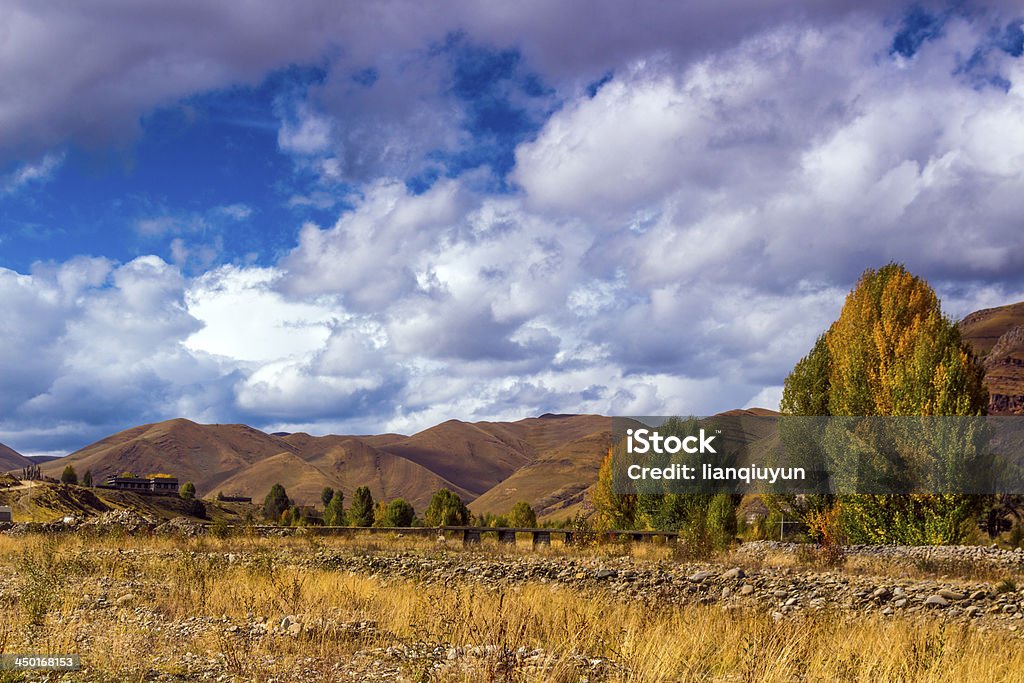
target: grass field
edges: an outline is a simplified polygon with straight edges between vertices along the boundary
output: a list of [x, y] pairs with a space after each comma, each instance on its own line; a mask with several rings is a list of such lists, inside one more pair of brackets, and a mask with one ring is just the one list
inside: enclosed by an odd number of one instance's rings
[[[0, 537], [0, 571], [7, 578], [0, 588], [0, 652], [78, 653], [86, 668], [63, 679], [5, 673], [0, 680], [184, 681], [600, 681], [1024, 681], [1024, 643], [1015, 635], [929, 616], [889, 616], [828, 609], [783, 620], [758, 607], [628, 600], [609, 592], [544, 581], [469, 582], [450, 577], [399, 576], [338, 570], [305, 562], [325, 553], [381, 558], [414, 566], [419, 559], [442, 553], [468, 565], [499, 554], [513, 564], [534, 551], [503, 548], [439, 548], [430, 540], [401, 539], [364, 542], [316, 539], [208, 538], [194, 539], [47, 537]], [[632, 550], [615, 548], [542, 550], [552, 558], [602, 561], [622, 552], [637, 552], [637, 560], [672, 563], [670, 547], [639, 546]]]

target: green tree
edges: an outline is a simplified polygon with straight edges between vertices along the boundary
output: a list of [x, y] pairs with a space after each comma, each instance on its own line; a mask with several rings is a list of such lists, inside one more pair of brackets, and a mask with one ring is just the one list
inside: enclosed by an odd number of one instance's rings
[[614, 489], [614, 461], [617, 453], [610, 447], [599, 469], [598, 478], [591, 496], [591, 502], [594, 508], [594, 529], [600, 531], [606, 531], [618, 529], [628, 529], [634, 526], [637, 496], [633, 494], [617, 494]]
[[93, 479], [92, 475], [91, 470], [87, 469], [83, 477], [83, 485], [91, 488], [93, 485]]
[[285, 488], [279, 483], [275, 483], [270, 490], [265, 498], [263, 506], [263, 515], [266, 519], [274, 521], [282, 520], [282, 514], [291, 507], [291, 503], [287, 495]]
[[372, 495], [369, 489], [365, 486], [359, 486], [353, 493], [353, 500], [349, 512], [349, 521], [351, 526], [360, 527], [369, 527], [373, 525], [374, 519], [374, 503]]
[[323, 505], [325, 509], [332, 499], [336, 491], [331, 487], [324, 487], [321, 493], [321, 500]]
[[[896, 263], [865, 271], [845, 302], [839, 317], [786, 379], [781, 407], [789, 415], [873, 416], [983, 416], [987, 403], [982, 368], [960, 335], [957, 325], [942, 313], [939, 299], [928, 284]], [[984, 500], [978, 497], [955, 494], [890, 494], [850, 493], [839, 496], [841, 526], [851, 542], [884, 543], [954, 543], [961, 540], [964, 523]], [[857, 434], [860, 461], [870, 463], [869, 475], [882, 482], [906, 482], [921, 472], [939, 472], [949, 479], [964, 475], [964, 470], [979, 466], [963, 456], [963, 448], [949, 446], [931, 450], [932, 460], [914, 468], [911, 457], [893, 457], [890, 449], [876, 450], [870, 423]], [[834, 456], [859, 467], [850, 454], [850, 441], [837, 440], [830, 448]], [[942, 434], [935, 434], [936, 443], [949, 440]]]
[[535, 512], [528, 502], [524, 501], [520, 501], [513, 506], [508, 517], [510, 526], [518, 528], [532, 528], [537, 526], [537, 517]]
[[447, 489], [439, 489], [432, 497], [424, 514], [424, 520], [428, 526], [464, 526], [468, 524], [470, 516], [469, 510], [464, 504], [459, 496]]
[[385, 523], [381, 526], [392, 527], [407, 527], [412, 526], [415, 516], [415, 511], [412, 505], [403, 499], [399, 498], [391, 501], [386, 507], [383, 514]]
[[343, 492], [339, 490], [335, 490], [330, 500], [325, 507], [324, 516], [324, 524], [330, 526], [341, 526], [345, 524], [344, 497]]
[[61, 483], [74, 485], [78, 483], [78, 477], [72, 465], [67, 465], [63, 471], [61, 478]]
[[195, 498], [196, 494], [196, 487], [191, 481], [187, 481], [180, 487], [179, 494], [180, 498], [187, 500], [191, 500]]
[[806, 416], [830, 416], [829, 407], [830, 367], [829, 350], [825, 334], [821, 334], [816, 341], [810, 352], [804, 357], [800, 359], [785, 381], [780, 408], [784, 414]]

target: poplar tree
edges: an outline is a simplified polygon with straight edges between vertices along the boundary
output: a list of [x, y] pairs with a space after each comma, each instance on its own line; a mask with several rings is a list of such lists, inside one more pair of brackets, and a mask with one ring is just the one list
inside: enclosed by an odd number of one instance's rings
[[[839, 317], [786, 378], [781, 408], [785, 414], [825, 416], [979, 416], [985, 413], [987, 397], [982, 368], [960, 335], [957, 325], [942, 313], [938, 297], [926, 281], [908, 272], [901, 264], [889, 264], [877, 270], [866, 270], [846, 299]], [[979, 497], [951, 493], [882, 495], [858, 493], [839, 496], [840, 520], [850, 541], [874, 543], [953, 543], [961, 540], [964, 524], [980, 502]], [[970, 462], [933, 460], [951, 455], [934, 451], [926, 464], [950, 479], [959, 475], [953, 470], [970, 468]], [[909, 463], [894, 462], [880, 477], [911, 476]]]

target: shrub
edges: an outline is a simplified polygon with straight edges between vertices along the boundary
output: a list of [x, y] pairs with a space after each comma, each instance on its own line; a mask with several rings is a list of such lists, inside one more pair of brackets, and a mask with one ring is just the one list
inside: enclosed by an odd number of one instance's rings
[[529, 504], [524, 501], [520, 501], [513, 506], [509, 514], [509, 524], [514, 527], [535, 527], [537, 524], [537, 517], [535, 512]]
[[329, 505], [335, 494], [335, 490], [331, 487], [324, 487], [321, 493], [321, 500], [325, 508]]
[[392, 501], [388, 504], [386, 513], [388, 521], [388, 526], [399, 527], [406, 527], [411, 526], [415, 518], [415, 511], [412, 505], [403, 499], [399, 498]]
[[285, 489], [280, 483], [276, 483], [272, 487], [270, 491], [265, 498], [263, 506], [263, 514], [266, 519], [274, 521], [280, 520], [282, 515], [291, 505]]
[[191, 500], [195, 498], [196, 494], [196, 490], [195, 486], [190, 480], [180, 486], [179, 495], [182, 499]]

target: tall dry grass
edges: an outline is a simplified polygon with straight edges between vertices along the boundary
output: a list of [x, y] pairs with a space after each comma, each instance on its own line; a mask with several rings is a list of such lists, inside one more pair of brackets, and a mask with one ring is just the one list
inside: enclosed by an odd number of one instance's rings
[[[377, 659], [407, 681], [1013, 681], [1024, 680], [1024, 650], [1019, 639], [936, 619], [868, 616], [845, 612], [817, 613], [777, 623], [761, 609], [627, 602], [605, 593], [540, 582], [508, 587], [469, 584], [438, 577], [432, 582], [297, 567], [287, 560], [320, 551], [326, 541], [298, 539], [116, 539], [0, 537], [0, 571], [12, 578], [0, 585], [0, 652], [80, 653], [87, 664], [86, 680], [149, 680], [162, 675], [189, 679], [200, 666], [238, 681], [359, 680], [358, 668]], [[307, 626], [300, 635], [266, 634], [252, 626], [266, 620], [274, 630], [286, 614]], [[326, 543], [346, 552], [383, 552], [379, 541], [370, 544]], [[393, 657], [387, 647], [415, 653], [443, 650], [442, 657]], [[486, 548], [479, 552], [525, 552], [521, 549]], [[245, 562], [228, 562], [225, 553], [230, 551]], [[418, 552], [438, 552], [425, 542]], [[573, 550], [554, 548], [542, 552], [569, 553]]]

